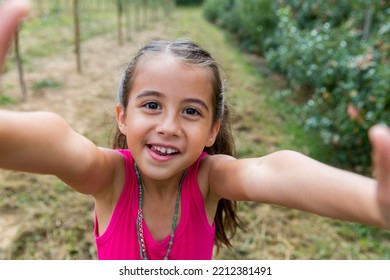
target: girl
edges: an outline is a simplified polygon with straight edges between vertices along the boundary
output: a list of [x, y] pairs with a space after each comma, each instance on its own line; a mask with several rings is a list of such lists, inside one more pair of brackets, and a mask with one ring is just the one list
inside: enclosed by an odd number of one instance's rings
[[[224, 92], [217, 65], [209, 53], [191, 41], [177, 40], [173, 42], [156, 41], [142, 48], [128, 66], [121, 80], [116, 111], [118, 128], [113, 149], [97, 147], [93, 143], [70, 128], [64, 120], [55, 114], [42, 112], [22, 113], [0, 111], [0, 168], [55, 175], [77, 191], [92, 196], [95, 202], [95, 235], [99, 259], [211, 259], [214, 242], [218, 245], [229, 245], [227, 231], [234, 231], [237, 224], [233, 201], [252, 201], [277, 204], [312, 212], [324, 216], [390, 228], [390, 176], [387, 171], [390, 167], [390, 134], [387, 128], [377, 126], [372, 129], [370, 135], [374, 147], [377, 181], [325, 165], [300, 154], [290, 151], [281, 151], [259, 158], [235, 159], [228, 121], [229, 112], [224, 100]], [[0, 61], [4, 58], [6, 47], [19, 17], [25, 13], [23, 9], [12, 2], [0, 11], [0, 32], [1, 36]]]

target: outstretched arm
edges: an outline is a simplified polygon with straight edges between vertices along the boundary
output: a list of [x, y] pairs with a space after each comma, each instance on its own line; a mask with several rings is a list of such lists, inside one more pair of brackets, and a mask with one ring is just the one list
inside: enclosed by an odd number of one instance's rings
[[[52, 113], [39, 112], [33, 113], [18, 113], [0, 110], [0, 168], [56, 175], [79, 192], [95, 195], [102, 193], [115, 182], [115, 168], [120, 168], [121, 158], [113, 151], [96, 147], [92, 142], [72, 130], [63, 119]], [[29, 1], [25, 0], [6, 1], [0, 5], [0, 71], [3, 65], [10, 42], [20, 20], [29, 13]]]
[[120, 156], [115, 152], [108, 149], [99, 148], [89, 140], [76, 132], [59, 116], [53, 113], [45, 112], [28, 112], [24, 113], [5, 111], [0, 111], [0, 168], [29, 172], [55, 175], [67, 183], [77, 191], [88, 194], [96, 195], [104, 190], [113, 184], [115, 169], [120, 161]]
[[277, 152], [261, 158], [237, 160], [223, 156], [213, 157], [209, 179], [211, 190], [217, 196], [235, 200], [247, 200], [275, 204], [316, 213], [323, 216], [377, 226], [390, 229], [390, 134], [389, 129], [382, 127], [375, 127], [370, 133], [375, 152], [374, 156], [376, 164], [378, 181], [353, 173], [341, 170], [321, 163], [298, 153], [289, 151]]

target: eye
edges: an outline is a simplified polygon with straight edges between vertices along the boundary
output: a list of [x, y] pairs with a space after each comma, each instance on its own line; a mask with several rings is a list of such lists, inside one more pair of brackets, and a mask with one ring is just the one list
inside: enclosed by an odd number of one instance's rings
[[186, 108], [184, 111], [185, 114], [193, 116], [199, 116], [201, 115], [199, 111], [197, 109], [191, 108]]
[[156, 102], [150, 101], [152, 102], [148, 102], [142, 106], [145, 107], [146, 109], [153, 110], [157, 110], [161, 109], [160, 105]]

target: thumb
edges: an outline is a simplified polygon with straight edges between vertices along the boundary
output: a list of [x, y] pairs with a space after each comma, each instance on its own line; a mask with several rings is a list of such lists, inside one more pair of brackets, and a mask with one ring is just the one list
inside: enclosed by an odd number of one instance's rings
[[26, 0], [8, 0], [0, 5], [0, 70], [1, 70], [10, 44], [19, 22], [22, 18], [28, 14], [30, 7], [30, 1]]
[[369, 134], [370, 139], [373, 147], [373, 155], [372, 153], [374, 168], [375, 176], [378, 181], [379, 185], [386, 185], [390, 186], [390, 129], [384, 125], [375, 125], [370, 129]]

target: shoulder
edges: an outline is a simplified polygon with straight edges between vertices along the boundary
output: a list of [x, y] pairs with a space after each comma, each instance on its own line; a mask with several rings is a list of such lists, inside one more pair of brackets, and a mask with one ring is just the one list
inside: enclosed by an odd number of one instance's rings
[[199, 167], [198, 176], [198, 180], [199, 186], [205, 199], [210, 196], [215, 197], [213, 198], [218, 198], [218, 196], [211, 188], [211, 183], [215, 177], [218, 177], [218, 169], [226, 163], [236, 159], [232, 157], [227, 155], [218, 154], [220, 155], [207, 155], [201, 159]]
[[125, 181], [126, 175], [126, 167], [132, 156], [125, 150], [116, 150], [104, 148], [99, 148], [101, 152], [101, 160], [105, 163], [101, 165], [107, 167], [103, 172], [102, 168], [95, 171], [107, 174], [108, 177], [101, 186], [100, 191], [92, 195], [97, 199], [104, 197], [106, 200], [108, 196], [112, 198], [115, 201], [119, 196], [122, 190]]
[[252, 158], [236, 159], [229, 156], [220, 155], [210, 157], [205, 163], [209, 188], [209, 192], [218, 197], [233, 200], [248, 200], [263, 201], [265, 197], [277, 195], [275, 191], [277, 186], [282, 186], [287, 184], [291, 177], [295, 175], [292, 166], [300, 166], [304, 168], [311, 163], [306, 160], [302, 160], [304, 156], [296, 152], [284, 150], [276, 152], [257, 158]]
[[209, 176], [211, 172], [217, 168], [229, 162], [234, 161], [237, 159], [231, 156], [220, 154], [217, 155], [208, 155], [201, 159], [200, 168], [199, 166], [199, 171], [206, 172]]

